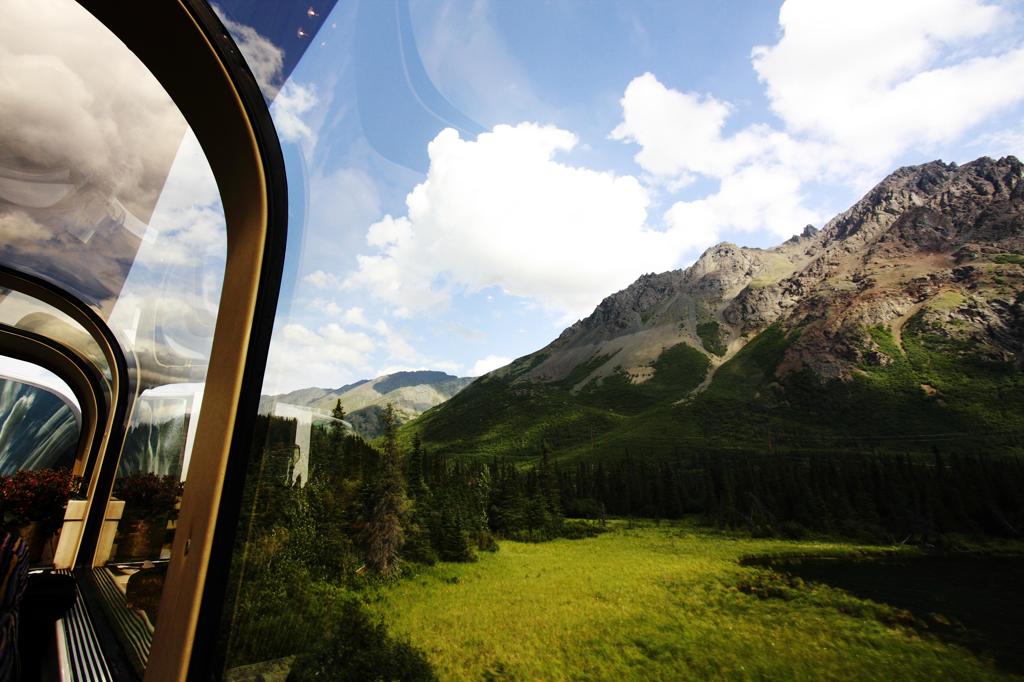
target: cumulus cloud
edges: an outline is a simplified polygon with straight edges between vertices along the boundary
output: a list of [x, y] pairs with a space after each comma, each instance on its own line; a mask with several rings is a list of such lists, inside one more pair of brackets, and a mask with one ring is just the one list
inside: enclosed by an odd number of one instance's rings
[[807, 182], [833, 182], [861, 191], [887, 172], [900, 156], [913, 149], [928, 154], [935, 145], [957, 139], [990, 116], [1024, 99], [1024, 60], [1024, 48], [982, 54], [987, 39], [1009, 20], [1003, 9], [973, 0], [910, 1], [894, 5], [878, 1], [851, 3], [811, 0], [787, 0], [780, 13], [781, 38], [775, 45], [754, 47], [751, 59], [772, 107], [786, 125], [783, 130], [760, 122], [726, 133], [734, 106], [707, 93], [687, 92], [667, 87], [649, 72], [628, 83], [621, 101], [623, 118], [610, 137], [640, 147], [634, 160], [652, 179], [672, 192], [702, 176], [719, 182], [718, 190], [700, 198], [674, 204], [664, 216], [670, 231], [687, 236], [693, 245], [715, 241], [723, 230], [770, 233], [782, 237], [828, 217], [810, 208], [803, 188]]
[[554, 158], [578, 144], [574, 134], [554, 127], [523, 123], [516, 126], [501, 125], [473, 140], [462, 140], [454, 129], [445, 129], [429, 144], [430, 167], [425, 180], [406, 197], [407, 215], [398, 217], [386, 216], [368, 229], [366, 242], [375, 252], [358, 256], [358, 269], [344, 281], [345, 288], [364, 288], [393, 305], [399, 314], [421, 314], [443, 306], [454, 290], [478, 291], [494, 285], [511, 295], [534, 298], [551, 310], [576, 315], [585, 313], [608, 292], [631, 282], [639, 272], [671, 268], [678, 255], [671, 236], [647, 226], [648, 192], [636, 178], [567, 165]]
[[336, 276], [321, 270], [317, 270], [303, 277], [303, 281], [318, 289], [324, 290], [325, 289], [339, 288], [341, 284], [341, 280]]
[[897, 3], [873, 0], [851, 3], [815, 0], [787, 0], [780, 12], [781, 39], [775, 45], [756, 47], [752, 53], [753, 65], [766, 88], [771, 105], [790, 130], [839, 145], [852, 160], [872, 165], [884, 165], [907, 148], [952, 140], [994, 113], [1024, 99], [1024, 48], [985, 55], [986, 38], [1010, 22], [1005, 9], [975, 0], [909, 0]]
[[693, 172], [720, 177], [735, 167], [738, 161], [754, 152], [758, 142], [754, 137], [726, 140], [722, 139], [722, 130], [732, 107], [708, 94], [678, 91], [665, 87], [652, 73], [646, 73], [629, 82], [621, 101], [623, 120], [611, 133], [612, 139], [636, 143], [641, 147], [635, 158], [639, 165], [654, 176], [688, 178], [688, 173]]
[[268, 360], [264, 392], [276, 393], [306, 386], [322, 386], [325, 381], [337, 381], [339, 377], [367, 376], [371, 374], [371, 357], [378, 343], [366, 333], [349, 330], [335, 323], [324, 325], [315, 330], [299, 323], [290, 323], [282, 326], [274, 335]]
[[[364, 222], [366, 242], [353, 273], [311, 272], [304, 281], [319, 289], [364, 290], [389, 306], [392, 317], [430, 314], [446, 306], [453, 296], [495, 287], [568, 318], [587, 314], [603, 296], [634, 281], [639, 273], [672, 268], [729, 232], [768, 234], [781, 239], [843, 207], [822, 207], [809, 199], [811, 183], [842, 187], [845, 192], [864, 190], [902, 158], [941, 155], [939, 145], [963, 141], [979, 125], [1024, 100], [1024, 52], [1018, 37], [999, 38], [1012, 19], [1007, 10], [975, 0], [910, 0], [901, 3], [786, 0], [779, 17], [780, 32], [774, 44], [752, 48], [751, 61], [776, 119], [735, 126], [739, 104], [728, 102], [713, 94], [671, 87], [648, 72], [627, 83], [621, 98], [622, 116], [609, 138], [636, 147], [637, 177], [570, 165], [563, 157], [581, 145], [572, 131], [533, 123], [499, 125], [473, 139], [462, 139], [454, 129], [445, 129], [430, 143], [428, 175], [407, 194], [405, 211]], [[1005, 147], [1019, 145], [1020, 129], [978, 138]], [[701, 178], [711, 189], [679, 201], [679, 191]], [[369, 330], [379, 324], [352, 318], [344, 323]], [[472, 369], [483, 371], [486, 357]]]
[[797, 227], [819, 222], [822, 217], [804, 206], [800, 177], [790, 169], [778, 164], [770, 165], [751, 165], [723, 178], [718, 191], [701, 199], [675, 203], [667, 212], [665, 218], [674, 233], [685, 239], [682, 245], [703, 248], [719, 241], [720, 232], [725, 229], [748, 232], [766, 231], [778, 237], [787, 237], [797, 231]]
[[504, 366], [512, 362], [512, 358], [492, 354], [475, 362], [473, 366], [469, 372], [469, 376], [477, 377]]
[[278, 93], [271, 108], [276, 130], [281, 137], [288, 141], [305, 143], [306, 147], [310, 148], [315, 144], [316, 136], [310, 125], [303, 119], [303, 115], [310, 111], [318, 102], [315, 88], [311, 85], [303, 85], [289, 80]]
[[[0, 6], [0, 121], [0, 158], [24, 160], [30, 173], [63, 172], [72, 186], [91, 185], [108, 196], [116, 196], [133, 213], [147, 220], [186, 125], [183, 118], [157, 80], [127, 48], [82, 7], [61, 2], [12, 0]], [[26, 30], [43, 26], [46, 30]]]
[[[338, 385], [358, 379], [369, 378], [395, 372], [425, 369], [456, 371], [461, 368], [459, 364], [425, 355], [416, 349], [405, 333], [380, 319], [371, 320], [362, 308], [352, 307], [337, 313], [340, 322], [330, 322], [314, 328], [307, 324], [296, 322], [283, 323], [274, 335], [267, 367], [264, 392], [277, 393], [308, 386]], [[319, 310], [331, 304], [321, 301], [313, 307]]]

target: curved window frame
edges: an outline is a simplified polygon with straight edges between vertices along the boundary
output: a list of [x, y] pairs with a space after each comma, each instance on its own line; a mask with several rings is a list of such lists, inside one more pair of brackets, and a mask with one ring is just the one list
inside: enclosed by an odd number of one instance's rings
[[102, 380], [98, 370], [72, 349], [44, 336], [0, 323], [0, 354], [36, 365], [50, 371], [65, 381], [71, 389], [79, 403], [82, 421], [75, 461], [75, 474], [83, 477], [86, 481], [90, 480], [100, 451], [100, 425], [105, 425], [109, 407], [103, 395]]
[[[287, 226], [287, 190], [282, 153], [266, 102], [237, 47], [210, 7], [200, 0], [125, 5], [96, 0], [78, 2], [129, 48], [160, 82], [195, 133], [217, 181], [227, 229], [227, 254], [221, 300], [231, 304], [221, 306], [216, 323], [205, 392], [208, 396], [198, 422], [190, 480], [183, 497], [151, 653], [145, 680], [179, 680], [209, 677], [220, 619], [248, 449], [251, 441], [282, 273]], [[0, 285], [43, 301], [71, 317], [95, 339], [108, 362], [111, 376], [109, 409], [101, 410], [95, 395], [85, 401], [96, 420], [89, 448], [95, 451], [87, 493], [87, 517], [76, 559], [77, 568], [87, 570], [100, 561], [95, 551], [123, 445], [133, 396], [129, 360], [111, 329], [91, 308], [51, 283], [0, 264]], [[35, 358], [38, 364], [59, 369], [58, 375], [83, 388], [87, 382], [81, 356], [53, 340], [21, 330], [7, 330], [4, 346], [8, 355]], [[97, 417], [106, 412], [102, 430]]]
[[80, 539], [73, 552], [75, 567], [94, 564], [96, 547], [116, 473], [117, 461], [126, 433], [132, 392], [129, 380], [129, 360], [113, 332], [92, 308], [49, 282], [30, 274], [22, 273], [8, 266], [0, 265], [0, 286], [39, 300], [65, 314], [81, 326], [92, 338], [103, 354], [111, 375], [109, 404], [103, 430], [99, 432], [96, 455], [88, 476], [84, 493], [86, 500], [85, 525]]
[[[219, 308], [210, 356], [204, 404], [199, 416], [192, 462], [182, 501], [145, 680], [206, 679], [214, 669], [215, 648], [237, 519], [247, 455], [252, 436], [282, 274], [287, 233], [287, 189], [282, 151], [264, 98], [239, 49], [207, 3], [197, 0], [157, 3], [113, 3], [100, 0], [78, 0], [80, 4], [120, 39], [157, 78], [195, 133], [217, 181], [227, 227], [227, 254], [221, 300], [232, 302]], [[112, 475], [120, 449], [106, 451], [103, 469]], [[91, 515], [86, 530], [98, 535], [100, 523]]]

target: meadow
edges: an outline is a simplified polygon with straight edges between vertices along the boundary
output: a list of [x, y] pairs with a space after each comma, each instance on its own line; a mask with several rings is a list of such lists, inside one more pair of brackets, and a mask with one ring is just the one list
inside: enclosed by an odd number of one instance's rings
[[[919, 550], [804, 540], [758, 539], [714, 531], [686, 521], [670, 523], [612, 521], [606, 534], [591, 538], [533, 544], [503, 541], [498, 552], [481, 554], [478, 562], [466, 564], [438, 563], [383, 589], [372, 605], [392, 633], [423, 650], [441, 680], [510, 680], [865, 679], [1015, 679], [1015, 646], [1012, 639], [988, 646], [984, 629], [966, 629], [959, 619], [980, 599], [956, 576], [951, 585], [933, 584], [919, 603], [896, 606], [867, 598], [865, 591], [830, 586], [825, 579], [805, 580], [796, 574], [764, 564], [763, 557], [826, 557], [840, 565], [923, 558]], [[990, 582], [977, 588], [988, 595], [994, 632], [1012, 630]], [[934, 611], [933, 594], [961, 592], [961, 610], [952, 615]], [[891, 571], [892, 579], [915, 583], [914, 573]], [[1008, 612], [1020, 601], [1018, 592], [1002, 601]], [[1018, 554], [1010, 570], [1017, 583], [1021, 565]]]

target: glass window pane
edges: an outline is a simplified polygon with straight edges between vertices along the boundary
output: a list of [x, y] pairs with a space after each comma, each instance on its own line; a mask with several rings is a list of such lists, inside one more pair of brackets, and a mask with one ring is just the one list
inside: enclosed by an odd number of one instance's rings
[[112, 379], [110, 366], [99, 345], [80, 324], [63, 312], [52, 306], [20, 292], [0, 289], [0, 323], [47, 337], [77, 352], [100, 372], [108, 385], [104, 386], [109, 396], [109, 383]]
[[[73, 0], [13, 1], [0, 5], [0, 108], [5, 112], [0, 147], [0, 263], [46, 280], [100, 314], [128, 361], [130, 394], [117, 396], [129, 407], [129, 429], [117, 462], [117, 475], [97, 550], [102, 566], [91, 572], [100, 615], [104, 613], [136, 673], [144, 673], [182, 490], [187, 476], [220, 300], [227, 249], [224, 216], [217, 185], [202, 149], [175, 105], [146, 67], [94, 17]], [[68, 319], [12, 291], [0, 303], [0, 320], [62, 340], [96, 362], [111, 381], [111, 373], [96, 346]]]
[[74, 463], [80, 430], [82, 417], [78, 401], [71, 389], [60, 377], [41, 367], [0, 355], [0, 456], [0, 476], [8, 476], [20, 470], [50, 468], [71, 468]]
[[75, 540], [62, 537], [62, 523], [65, 517], [64, 502], [72, 498], [76, 491], [77, 455], [82, 434], [82, 416], [78, 402], [70, 387], [57, 375], [39, 366], [0, 355], [0, 492], [3, 531], [20, 534], [26, 543], [28, 560], [33, 567], [52, 566], [55, 560], [60, 561], [62, 543]]

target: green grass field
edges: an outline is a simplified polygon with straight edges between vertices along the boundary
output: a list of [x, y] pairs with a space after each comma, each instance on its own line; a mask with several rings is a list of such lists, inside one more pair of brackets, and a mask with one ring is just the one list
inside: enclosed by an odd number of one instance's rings
[[[611, 531], [596, 538], [532, 544], [504, 541], [496, 554], [483, 554], [476, 564], [439, 564], [384, 590], [373, 605], [392, 631], [424, 650], [442, 680], [512, 679], [517, 680], [854, 679], [996, 679], [1012, 677], [993, 662], [931, 632], [923, 615], [865, 599], [818, 582], [808, 582], [762, 567], [739, 565], [740, 558], [767, 555], [824, 555], [849, 558], [896, 550], [808, 541], [759, 540], [709, 531], [687, 523], [633, 526], [615, 521]], [[942, 614], [930, 614], [928, 618], [949, 623]]]

